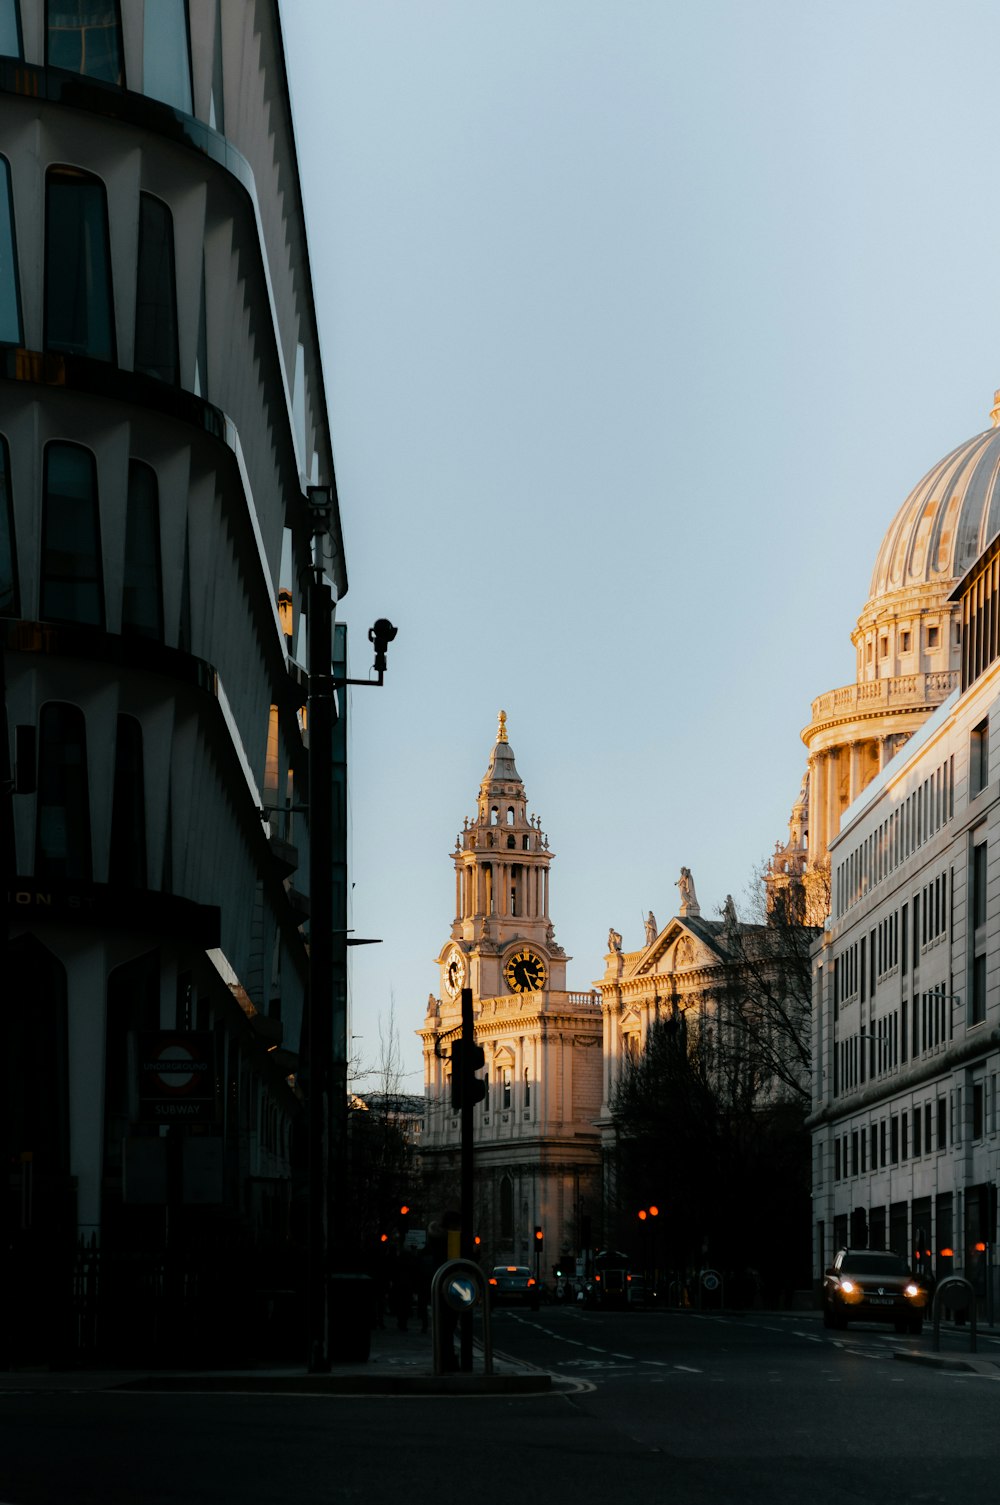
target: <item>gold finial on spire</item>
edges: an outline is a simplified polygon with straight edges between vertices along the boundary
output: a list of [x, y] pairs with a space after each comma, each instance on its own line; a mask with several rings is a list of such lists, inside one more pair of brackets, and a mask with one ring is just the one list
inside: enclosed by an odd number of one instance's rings
[[505, 744], [508, 740], [506, 728], [506, 711], [501, 709], [498, 715], [498, 728], [497, 741]]
[[991, 411], [992, 426], [995, 428], [1000, 427], [1000, 390], [996, 390], [994, 397], [994, 405]]

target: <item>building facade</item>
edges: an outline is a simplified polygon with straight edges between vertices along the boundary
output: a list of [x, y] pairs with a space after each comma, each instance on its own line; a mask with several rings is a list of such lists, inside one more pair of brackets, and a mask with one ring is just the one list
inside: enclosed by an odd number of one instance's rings
[[557, 941], [550, 913], [550, 868], [555, 855], [537, 817], [529, 814], [527, 795], [516, 766], [503, 714], [472, 819], [466, 818], [451, 855], [455, 870], [455, 917], [437, 959], [441, 992], [430, 996], [422, 1029], [426, 1115], [421, 1140], [421, 1162], [435, 1203], [429, 1214], [439, 1222], [457, 1209], [460, 1115], [451, 1105], [450, 1049], [461, 1033], [461, 989], [472, 987], [475, 1015], [475, 1041], [485, 1050], [487, 1095], [474, 1109], [476, 1183], [474, 1221], [484, 1264], [532, 1262], [535, 1227], [542, 1228], [546, 1262], [551, 1265], [589, 1245], [600, 1207], [601, 1008], [597, 993], [566, 990], [566, 954]]
[[1000, 438], [994, 430], [963, 446], [931, 473], [915, 505], [897, 517], [880, 552], [876, 573], [888, 589], [903, 592], [911, 575], [930, 569], [937, 579], [926, 619], [910, 618], [909, 632], [948, 634], [955, 687], [859, 798], [842, 815], [831, 845], [831, 915], [815, 954], [813, 1084], [814, 1271], [820, 1273], [839, 1246], [850, 1243], [907, 1252], [936, 1277], [954, 1273], [970, 1279], [990, 1312], [998, 1297], [993, 1265], [1000, 1155], [997, 1085], [1000, 1072], [1000, 867], [997, 860], [1000, 808], [996, 758], [990, 759], [990, 730], [998, 735], [997, 571], [1000, 518], [993, 470], [1000, 455]]
[[906, 498], [887, 531], [875, 561], [868, 598], [853, 632], [855, 682], [823, 693], [812, 702], [810, 722], [801, 734], [808, 753], [807, 773], [793, 811], [787, 841], [778, 845], [771, 864], [772, 885], [780, 888], [789, 876], [803, 878], [810, 898], [809, 919], [822, 924], [826, 913], [830, 847], [846, 811], [932, 712], [958, 685], [960, 644], [958, 605], [950, 596], [955, 583], [971, 567], [1000, 525], [1000, 392], [992, 411], [992, 427], [960, 445], [930, 470]]
[[[4, 1326], [16, 1358], [117, 1331], [110, 1303], [128, 1306], [136, 1343], [161, 1318], [126, 1282], [160, 1290], [170, 1255], [186, 1259], [185, 1290], [202, 1289], [203, 1309], [225, 1312], [273, 1280], [253, 1268], [288, 1248], [306, 976], [307, 766], [304, 587], [313, 557], [307, 486], [335, 480], [276, 0], [3, 0], [0, 4], [0, 619], [5, 721], [0, 747], [0, 849], [6, 897], [2, 1047], [7, 1090], [0, 1117], [12, 1173], [5, 1214], [3, 1290], [22, 1306], [44, 1287], [51, 1331]], [[319, 563], [338, 597], [347, 583], [335, 509]]]

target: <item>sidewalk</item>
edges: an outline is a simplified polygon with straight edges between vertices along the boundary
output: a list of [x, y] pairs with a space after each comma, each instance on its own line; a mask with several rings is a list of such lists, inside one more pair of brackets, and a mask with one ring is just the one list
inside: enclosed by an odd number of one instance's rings
[[170, 1371], [26, 1369], [0, 1372], [0, 1394], [15, 1392], [69, 1392], [117, 1390], [169, 1393], [186, 1392], [357, 1395], [521, 1395], [550, 1393], [561, 1384], [549, 1374], [494, 1352], [492, 1374], [485, 1374], [481, 1344], [475, 1343], [472, 1373], [434, 1374], [431, 1332], [422, 1333], [414, 1322], [402, 1333], [394, 1324], [374, 1329], [368, 1362], [333, 1365], [330, 1374], [308, 1374], [304, 1366], [270, 1365], [238, 1370]]

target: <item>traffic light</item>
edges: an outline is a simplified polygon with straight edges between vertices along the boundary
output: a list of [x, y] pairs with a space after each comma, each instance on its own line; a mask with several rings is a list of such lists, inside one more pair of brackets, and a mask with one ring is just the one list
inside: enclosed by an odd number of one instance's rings
[[485, 1065], [485, 1054], [482, 1046], [456, 1038], [451, 1047], [451, 1100], [453, 1110], [460, 1110], [465, 1102], [474, 1105], [484, 1099], [486, 1092], [486, 1082], [474, 1074]]
[[544, 1237], [542, 1228], [539, 1226], [534, 1227], [534, 1245], [536, 1252], [542, 1252], [544, 1245]]

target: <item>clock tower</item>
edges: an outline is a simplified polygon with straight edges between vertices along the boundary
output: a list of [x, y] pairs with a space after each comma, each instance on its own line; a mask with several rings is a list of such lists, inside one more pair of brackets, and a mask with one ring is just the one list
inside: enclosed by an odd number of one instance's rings
[[437, 959], [441, 970], [442, 1001], [458, 1003], [462, 986], [471, 986], [475, 998], [565, 989], [566, 953], [557, 945], [549, 913], [549, 871], [553, 855], [538, 818], [528, 815], [526, 794], [507, 735], [505, 711], [501, 711], [496, 742], [479, 789], [476, 814], [456, 838], [454, 851], [456, 910], [449, 939]]
[[486, 1096], [474, 1109], [475, 1192], [474, 1223], [484, 1264], [536, 1262], [538, 1228], [553, 1259], [578, 1256], [600, 1203], [600, 1151], [597, 1124], [601, 1099], [601, 1007], [598, 993], [566, 991], [566, 954], [557, 942], [549, 911], [549, 876], [553, 855], [538, 818], [528, 813], [527, 797], [508, 738], [504, 711], [471, 819], [466, 817], [451, 854], [455, 875], [455, 911], [449, 936], [436, 958], [440, 996], [430, 995], [422, 1030], [426, 1104], [420, 1146], [428, 1198], [439, 1221], [454, 1215], [454, 1173], [460, 1140], [460, 1117], [451, 1101], [451, 1048], [461, 1032], [461, 991], [472, 989], [475, 1042], [484, 1050]]

